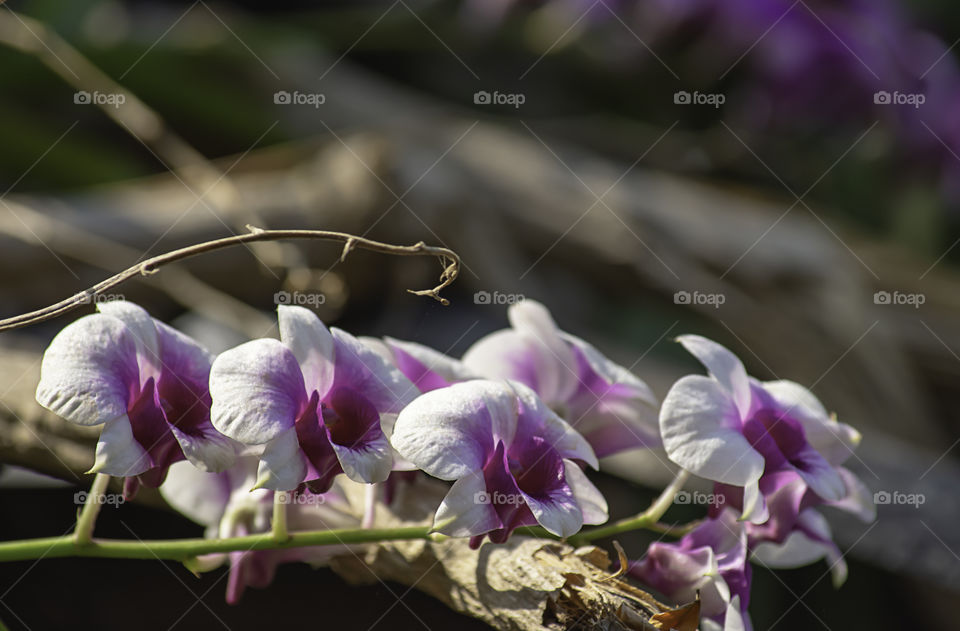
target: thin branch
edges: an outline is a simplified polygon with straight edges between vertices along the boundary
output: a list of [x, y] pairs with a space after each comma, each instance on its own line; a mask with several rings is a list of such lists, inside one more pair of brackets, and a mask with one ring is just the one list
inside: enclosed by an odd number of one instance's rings
[[86, 290], [47, 307], [0, 321], [0, 331], [10, 330], [52, 319], [91, 302], [93, 297], [107, 291], [136, 276], [154, 274], [164, 265], [194, 257], [198, 255], [247, 243], [286, 240], [325, 240], [345, 243], [341, 261], [352, 249], [359, 248], [399, 256], [434, 256], [440, 259], [444, 267], [439, 284], [431, 289], [407, 291], [416, 295], [431, 297], [446, 306], [450, 302], [438, 294], [458, 277], [461, 263], [459, 256], [448, 248], [427, 245], [423, 242], [407, 246], [392, 245], [340, 232], [316, 230], [266, 230], [247, 225], [249, 233], [208, 241], [178, 249], [145, 260], [101, 282]]

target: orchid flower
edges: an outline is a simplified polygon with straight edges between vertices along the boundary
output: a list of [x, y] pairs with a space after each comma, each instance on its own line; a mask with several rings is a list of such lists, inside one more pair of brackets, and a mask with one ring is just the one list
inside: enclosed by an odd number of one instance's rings
[[[769, 518], [768, 500], [764, 498], [774, 474], [785, 473], [797, 478], [824, 502], [844, 502], [858, 496], [862, 486], [850, 472], [839, 466], [852, 454], [861, 437], [856, 430], [831, 418], [813, 394], [798, 384], [788, 381], [761, 382], [748, 376], [740, 360], [723, 346], [699, 336], [685, 335], [677, 340], [708, 369], [710, 376], [688, 375], [674, 383], [664, 400], [660, 414], [660, 428], [667, 455], [675, 463], [699, 476], [736, 489], [740, 496], [736, 500], [742, 508], [742, 518], [761, 525]], [[733, 495], [727, 488], [725, 495]]]
[[509, 307], [508, 315], [512, 328], [497, 331], [477, 341], [463, 356], [463, 365], [467, 371], [489, 379], [507, 379], [522, 383], [533, 389], [545, 403], [587, 439], [599, 458], [631, 448], [660, 446], [660, 441], [656, 421], [656, 399], [647, 385], [625, 368], [612, 362], [584, 340], [559, 330], [547, 309], [539, 303], [531, 300], [525, 300]]
[[418, 394], [416, 388], [393, 366], [350, 334], [336, 328], [328, 330], [312, 311], [302, 307], [282, 305], [277, 309], [281, 340], [257, 339], [220, 354], [212, 365], [210, 380], [212, 422], [220, 431], [246, 445], [263, 446], [257, 486], [277, 490], [293, 490], [306, 481], [315, 493], [329, 489], [335, 476], [342, 472], [355, 481], [369, 483], [385, 481], [393, 466], [393, 455], [384, 428], [388, 429], [396, 414]]
[[747, 630], [752, 628], [747, 611], [749, 602], [752, 571], [748, 559], [747, 535], [744, 522], [737, 522], [735, 510], [725, 509], [714, 518], [706, 520], [676, 543], [655, 542], [650, 545], [645, 558], [630, 567], [630, 574], [663, 594], [675, 602], [688, 602], [694, 600], [699, 592], [701, 601], [702, 629]]
[[376, 338], [361, 338], [361, 340], [398, 368], [417, 388], [421, 392], [426, 392], [471, 379], [479, 378], [479, 375], [472, 373], [462, 362], [421, 344], [385, 337], [382, 341]]
[[555, 535], [567, 537], [577, 532], [583, 524], [603, 523], [607, 518], [606, 500], [586, 477], [578, 462], [598, 468], [595, 454], [586, 440], [544, 404], [531, 389], [519, 383], [474, 380], [424, 393], [398, 415], [392, 438], [393, 447], [405, 458], [431, 476], [455, 482], [434, 516], [434, 531], [457, 537], [472, 537], [471, 544], [476, 548], [486, 533], [496, 544], [505, 541], [516, 527], [539, 524]]
[[[256, 480], [258, 466], [256, 456], [240, 457], [234, 466], [221, 473], [205, 473], [183, 463], [173, 465], [160, 491], [169, 504], [192, 521], [207, 527], [206, 538], [231, 538], [269, 531], [275, 492], [267, 489], [249, 490]], [[236, 604], [247, 586], [265, 588], [272, 582], [277, 566], [286, 562], [304, 562], [319, 566], [346, 548], [342, 546], [311, 546], [299, 548], [268, 550], [249, 550], [203, 555], [196, 560], [196, 570], [209, 571], [228, 561], [230, 566], [227, 584], [226, 599], [229, 604]], [[287, 507], [287, 527], [290, 532], [358, 527], [360, 521], [349, 504], [344, 480], [340, 480], [327, 493], [295, 495]]]
[[53, 340], [44, 354], [36, 397], [40, 404], [72, 423], [89, 426], [103, 425], [92, 471], [126, 478], [125, 494], [133, 495], [140, 483], [155, 487], [162, 483], [170, 465], [185, 458], [204, 471], [222, 471], [233, 463], [238, 446], [211, 425], [208, 380], [212, 357], [194, 340], [149, 316], [145, 310], [131, 302], [115, 301], [97, 304], [99, 313], [83, 317], [64, 328]]

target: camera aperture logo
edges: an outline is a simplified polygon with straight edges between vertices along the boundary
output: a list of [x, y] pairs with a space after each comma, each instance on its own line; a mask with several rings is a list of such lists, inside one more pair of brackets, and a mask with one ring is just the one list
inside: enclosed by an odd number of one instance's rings
[[525, 298], [524, 294], [516, 293], [502, 293], [498, 291], [491, 292], [482, 290], [474, 293], [474, 303], [480, 305], [512, 305], [523, 301]]
[[112, 506], [117, 508], [126, 501], [122, 494], [91, 494], [86, 491], [80, 491], [74, 494], [74, 503], [77, 505], [84, 505], [89, 503]]
[[490, 91], [481, 90], [474, 93], [474, 104], [479, 105], [510, 105], [517, 109], [525, 103], [527, 97], [522, 93], [502, 93], [498, 91], [488, 92]]
[[300, 292], [298, 291], [290, 292], [282, 290], [274, 293], [274, 303], [277, 305], [287, 305], [318, 306], [324, 304], [326, 300], [325, 294], [318, 292]]
[[924, 94], [920, 93], [902, 93], [898, 91], [890, 92], [883, 90], [874, 93], [874, 104], [881, 105], [908, 105], [917, 109], [925, 103], [926, 98]]
[[487, 492], [489, 491], [480, 491], [474, 494], [474, 503], [480, 505], [519, 505], [527, 503], [525, 497], [521, 494], [504, 493], [499, 491]]
[[883, 290], [875, 292], [873, 299], [875, 305], [906, 305], [918, 309], [926, 302], [925, 294], [921, 293], [906, 293], [898, 291], [889, 292]]
[[680, 305], [704, 305], [711, 306], [716, 309], [725, 303], [727, 297], [722, 293], [706, 293], [698, 291], [689, 292], [684, 290], [674, 293], [674, 303]]
[[678, 491], [674, 497], [674, 503], [681, 505], [702, 505], [711, 506], [718, 508], [725, 504], [725, 495], [716, 493], [705, 493], [697, 491], [692, 492], [684, 491]]
[[679, 105], [705, 105], [719, 108], [725, 103], [726, 99], [725, 95], [721, 93], [702, 93], [698, 91], [690, 92], [681, 90], [674, 93], [674, 104]]
[[317, 109], [326, 102], [325, 94], [321, 93], [302, 93], [298, 91], [290, 92], [281, 90], [274, 93], [274, 103], [278, 105], [304, 105], [311, 106]]
[[102, 93], [98, 91], [90, 92], [82, 90], [74, 93], [73, 100], [75, 104], [82, 105], [88, 105], [111, 106], [117, 109], [124, 104], [126, 100], [126, 95], [121, 93]]

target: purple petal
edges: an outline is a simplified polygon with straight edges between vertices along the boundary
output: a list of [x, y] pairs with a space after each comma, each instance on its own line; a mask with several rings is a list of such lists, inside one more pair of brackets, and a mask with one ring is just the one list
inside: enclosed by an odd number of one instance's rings
[[335, 370], [332, 388], [349, 387], [362, 393], [375, 407], [379, 413], [398, 413], [419, 394], [417, 388], [394, 366], [373, 350], [348, 333], [337, 328], [330, 329], [334, 337], [335, 357]]
[[323, 410], [323, 422], [326, 427], [331, 444], [346, 475], [355, 481], [367, 483], [383, 482], [389, 476], [393, 463], [390, 445], [380, 426], [380, 416], [373, 404], [360, 393], [350, 388], [341, 387], [333, 390], [328, 397], [329, 406]]
[[557, 451], [560, 457], [578, 460], [596, 469], [600, 467], [592, 448], [585, 438], [576, 431], [547, 406], [531, 389], [522, 384], [514, 382], [510, 384], [519, 399], [519, 413], [517, 421], [517, 428], [512, 442], [523, 443], [535, 436], [542, 437], [551, 448]]
[[461, 362], [420, 344], [398, 340], [388, 337], [384, 339], [397, 367], [421, 392], [425, 392], [448, 386], [454, 383], [471, 379], [477, 376], [468, 370]]

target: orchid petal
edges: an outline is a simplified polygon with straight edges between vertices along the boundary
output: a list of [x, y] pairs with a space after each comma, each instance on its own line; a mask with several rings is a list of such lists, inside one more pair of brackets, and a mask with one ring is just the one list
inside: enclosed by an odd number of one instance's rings
[[97, 303], [97, 310], [104, 315], [121, 321], [136, 340], [141, 385], [151, 377], [159, 378], [162, 368], [160, 353], [160, 346], [154, 319], [141, 307], [133, 303], [121, 300]]
[[462, 362], [421, 344], [403, 341], [392, 338], [385, 337], [386, 346], [391, 353], [393, 361], [403, 374], [409, 378], [421, 391], [427, 391], [452, 384], [456, 382], [464, 381], [478, 377], [464, 366]]
[[546, 351], [545, 356], [547, 360], [543, 365], [544, 370], [539, 373], [540, 381], [537, 390], [545, 399], [562, 401], [570, 397], [577, 388], [577, 363], [570, 346], [561, 337], [561, 333], [547, 308], [538, 302], [531, 300], [524, 300], [508, 308], [508, 318], [514, 330], [527, 337], [536, 340]]
[[455, 482], [443, 500], [435, 515], [433, 531], [453, 537], [464, 537], [480, 535], [502, 527], [503, 525], [489, 499], [483, 475], [477, 471], [466, 475]]
[[129, 418], [124, 415], [104, 424], [96, 449], [95, 462], [89, 473], [101, 473], [118, 477], [128, 477], [138, 475], [152, 468], [154, 464], [148, 453], [134, 438]]
[[516, 429], [517, 417], [517, 400], [513, 390], [505, 383], [482, 380], [475, 380], [432, 391], [419, 396], [398, 415], [391, 438], [393, 447], [405, 458], [430, 475], [447, 480], [455, 480], [482, 469], [495, 448], [496, 440], [510, 442]]
[[118, 320], [100, 315], [90, 315], [79, 319], [66, 327], [53, 339], [43, 356], [40, 379], [35, 398], [41, 405], [70, 422], [81, 425], [98, 425], [126, 415], [131, 390], [139, 386], [139, 373], [136, 341], [127, 328]]
[[334, 339], [335, 367], [334, 380], [331, 388], [348, 387], [361, 392], [382, 413], [398, 413], [419, 394], [417, 388], [394, 366], [373, 350], [345, 331], [334, 327], [330, 330]]
[[847, 490], [846, 494], [841, 500], [827, 503], [831, 506], [849, 512], [866, 523], [870, 523], [876, 519], [877, 509], [872, 492], [853, 472], [841, 466], [837, 470], [844, 482]]
[[204, 473], [188, 462], [181, 461], [171, 465], [164, 483], [158, 489], [169, 505], [196, 523], [207, 526], [217, 526], [227, 506], [231, 492], [229, 477], [225, 474]]
[[861, 439], [861, 435], [856, 429], [832, 419], [818, 399], [807, 389], [792, 381], [781, 380], [762, 383], [762, 387], [802, 425], [808, 441], [832, 465], [839, 465], [851, 455]]
[[520, 402], [520, 414], [518, 418], [517, 439], [532, 435], [539, 435], [563, 457], [583, 461], [596, 470], [600, 467], [593, 449], [584, 437], [548, 407], [532, 389], [519, 382], [509, 382]]
[[214, 426], [222, 433], [245, 444], [261, 444], [268, 443], [293, 426], [302, 406], [306, 403], [303, 378], [299, 365], [293, 353], [279, 341], [271, 339], [257, 339], [220, 354], [213, 363], [210, 376], [210, 393], [212, 398], [211, 417]]
[[300, 448], [295, 428], [291, 427], [268, 442], [260, 458], [256, 488], [266, 488], [278, 491], [287, 491], [294, 490], [303, 481], [307, 474], [307, 461]]
[[564, 463], [564, 476], [582, 512], [584, 525], [595, 525], [605, 523], [609, 517], [607, 502], [600, 492], [587, 477], [577, 464], [565, 458]]
[[221, 472], [233, 465], [240, 447], [237, 442], [218, 432], [208, 420], [198, 427], [193, 428], [189, 433], [182, 430], [171, 423], [170, 428], [188, 461], [201, 471], [214, 473]]
[[323, 396], [330, 388], [333, 382], [334, 370], [334, 341], [331, 333], [317, 316], [306, 307], [281, 305], [278, 308], [278, 319], [281, 341], [292, 351], [300, 366], [306, 388], [311, 391], [316, 390]]
[[755, 483], [764, 471], [764, 459], [733, 425], [737, 422], [738, 412], [730, 395], [714, 380], [696, 375], [690, 375], [682, 378], [673, 385], [663, 402], [660, 415], [660, 427], [668, 457], [678, 465], [701, 477], [720, 482], [740, 486]]
[[539, 524], [551, 533], [564, 538], [571, 536], [580, 530], [583, 524], [584, 515], [569, 486], [564, 485], [554, 489], [550, 490], [546, 497], [535, 497], [524, 492], [523, 494], [525, 502]]
[[749, 379], [742, 363], [734, 354], [720, 344], [698, 335], [682, 335], [676, 339], [680, 343], [705, 366], [713, 377], [718, 380], [732, 396], [742, 417], [749, 412], [751, 399]]

